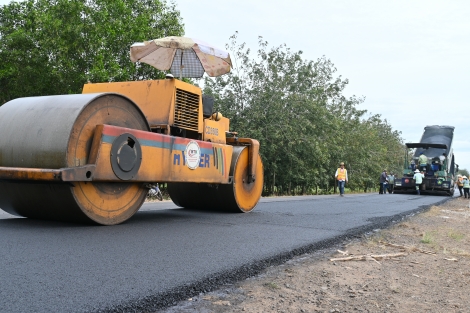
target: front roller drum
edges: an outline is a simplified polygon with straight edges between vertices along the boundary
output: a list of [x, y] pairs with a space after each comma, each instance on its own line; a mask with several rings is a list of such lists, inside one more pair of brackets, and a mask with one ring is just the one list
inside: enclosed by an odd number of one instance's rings
[[[56, 169], [87, 165], [96, 125], [104, 124], [149, 131], [149, 126], [141, 110], [129, 99], [119, 94], [97, 94], [69, 95], [23, 98], [13, 100], [0, 107], [0, 166], [13, 167]], [[148, 190], [142, 183], [122, 182], [77, 182], [67, 183], [24, 181], [0, 181], [0, 208], [11, 214], [32, 218], [76, 222], [92, 222], [104, 225], [118, 224], [130, 218], [140, 207], [144, 201]], [[128, 167], [118, 164], [127, 171]]]
[[233, 148], [232, 161], [229, 174], [232, 178], [232, 182], [228, 184], [182, 183], [168, 183], [168, 189], [169, 195], [175, 204], [181, 207], [203, 210], [223, 211], [232, 212], [249, 212], [253, 210], [259, 201], [263, 190], [264, 179], [263, 174], [263, 164], [260, 156], [258, 155], [255, 177], [254, 181], [250, 182], [248, 178], [249, 170], [249, 152], [248, 147], [242, 146], [236, 146]]

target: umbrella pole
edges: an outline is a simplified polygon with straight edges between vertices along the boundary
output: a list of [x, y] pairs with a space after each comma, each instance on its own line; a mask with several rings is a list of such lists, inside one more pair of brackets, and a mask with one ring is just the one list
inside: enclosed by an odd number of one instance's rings
[[183, 50], [181, 50], [181, 54], [180, 67], [180, 80], [182, 80], [182, 71], [183, 63], [182, 65], [183, 59], [183, 52], [184, 54]]

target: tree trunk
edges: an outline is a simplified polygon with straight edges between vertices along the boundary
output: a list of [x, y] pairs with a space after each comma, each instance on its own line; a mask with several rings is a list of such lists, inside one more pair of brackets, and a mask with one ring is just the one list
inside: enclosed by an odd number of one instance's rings
[[273, 194], [275, 194], [275, 179], [276, 181], [275, 170], [273, 173]]

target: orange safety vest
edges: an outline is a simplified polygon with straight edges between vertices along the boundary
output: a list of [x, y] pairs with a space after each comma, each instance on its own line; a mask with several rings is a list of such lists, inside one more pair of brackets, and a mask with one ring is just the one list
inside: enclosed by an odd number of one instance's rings
[[463, 178], [461, 177], [459, 177], [457, 183], [458, 186], [463, 186]]
[[345, 169], [338, 168], [337, 180], [344, 180], [344, 181], [346, 180], [346, 176], [347, 170]]

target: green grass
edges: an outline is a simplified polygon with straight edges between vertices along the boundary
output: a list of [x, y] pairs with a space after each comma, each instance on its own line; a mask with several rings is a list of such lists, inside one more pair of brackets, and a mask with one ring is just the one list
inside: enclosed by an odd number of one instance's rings
[[434, 236], [434, 232], [425, 232], [423, 235], [422, 240], [421, 238], [421, 243], [427, 244], [431, 244], [433, 243], [435, 239]]
[[265, 283], [264, 286], [270, 289], [280, 289], [280, 288], [276, 283], [272, 282], [267, 282], [269, 283]]
[[453, 231], [455, 230], [450, 230], [448, 234], [448, 238], [449, 237], [457, 241], [459, 241], [464, 238], [465, 235], [459, 232]]

